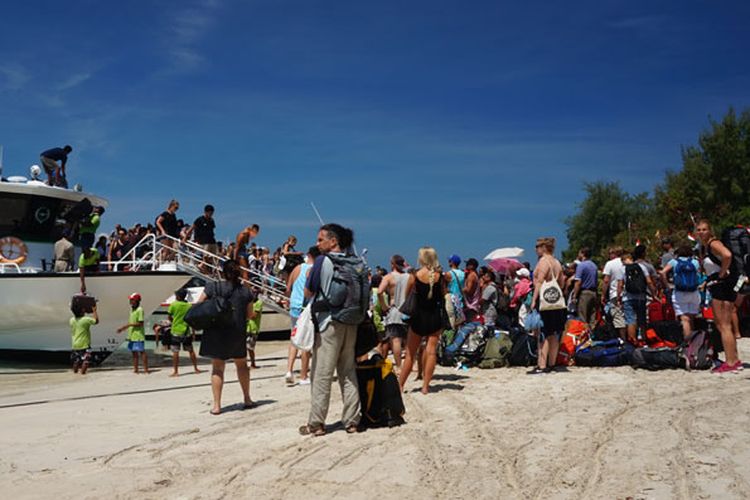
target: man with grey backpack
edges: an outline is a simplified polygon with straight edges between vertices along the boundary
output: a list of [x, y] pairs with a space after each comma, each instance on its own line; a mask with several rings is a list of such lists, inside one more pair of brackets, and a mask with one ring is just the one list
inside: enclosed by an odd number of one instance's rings
[[334, 371], [337, 372], [343, 403], [342, 422], [347, 433], [356, 433], [360, 418], [360, 402], [356, 371], [355, 350], [358, 326], [365, 320], [370, 303], [370, 287], [367, 269], [363, 260], [352, 253], [350, 249], [353, 243], [353, 231], [336, 224], [325, 224], [320, 228], [317, 238], [317, 246], [322, 255], [317, 257], [306, 282], [305, 295], [311, 299], [314, 325], [316, 332], [312, 355], [311, 390], [311, 407], [307, 424], [298, 429], [302, 435], [323, 436], [326, 432], [325, 422], [329, 408]]

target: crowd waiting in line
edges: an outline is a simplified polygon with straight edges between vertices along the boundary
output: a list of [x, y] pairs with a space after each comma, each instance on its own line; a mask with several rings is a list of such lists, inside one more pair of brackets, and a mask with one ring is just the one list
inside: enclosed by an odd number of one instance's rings
[[[736, 310], [743, 306], [744, 295], [737, 294], [738, 277], [730, 249], [716, 237], [708, 221], [702, 220], [696, 226], [699, 246], [682, 245], [674, 249], [671, 239], [662, 240], [662, 255], [657, 263], [646, 260], [647, 248], [640, 244], [631, 249], [611, 247], [607, 263], [598, 267], [591, 259], [591, 250], [582, 247], [575, 262], [563, 265], [555, 256], [555, 238], [539, 238], [535, 248], [538, 262], [501, 274], [471, 258], [464, 261], [457, 255], [450, 256], [444, 269], [433, 247], [419, 248], [416, 267], [409, 266], [402, 255], [392, 256], [389, 271], [378, 267], [368, 276], [365, 308], [380, 334], [376, 348], [384, 358], [392, 353], [399, 386], [403, 392], [417, 363], [422, 394], [428, 394], [437, 359], [437, 345], [445, 328], [457, 329], [467, 321], [501, 328], [529, 323], [535, 315], [541, 319], [537, 365], [528, 374], [545, 374], [555, 370], [561, 338], [568, 317], [582, 318], [594, 329], [604, 321], [617, 331], [624, 342], [638, 343], [649, 318], [650, 302], [670, 304], [681, 321], [686, 338], [693, 330], [693, 319], [703, 314], [712, 314], [723, 344], [726, 359], [712, 370], [716, 373], [736, 372], [744, 367], [737, 354], [736, 338], [740, 336]], [[300, 385], [311, 385], [311, 405], [307, 423], [298, 429], [302, 435], [324, 435], [334, 371], [337, 375], [344, 404], [342, 422], [347, 432], [357, 432], [361, 407], [356, 374], [355, 346], [361, 319], [352, 322], [343, 305], [333, 307], [331, 296], [365, 297], [350, 279], [360, 259], [351, 253], [354, 232], [335, 223], [320, 227], [316, 243], [288, 273], [287, 284], [292, 328], [298, 327], [308, 306], [315, 328], [315, 340], [310, 352], [303, 352]], [[211, 358], [212, 414], [220, 414], [225, 362], [232, 359], [237, 368], [245, 408], [252, 407], [248, 355], [254, 364], [254, 347], [260, 327], [262, 304], [254, 290], [242, 285], [238, 258], [224, 261], [221, 281], [207, 285], [198, 303], [219, 296], [229, 297], [235, 308], [233, 327], [204, 331], [199, 355]], [[190, 340], [179, 336], [171, 341], [176, 376], [180, 348], [190, 351], [194, 367], [198, 371]], [[294, 386], [293, 368], [299, 352], [290, 345], [285, 381]], [[131, 339], [135, 371], [142, 346], [140, 333]], [[170, 311], [173, 332], [190, 305]], [[80, 359], [75, 338], [80, 319], [71, 319], [76, 359]], [[123, 329], [142, 328], [142, 319], [138, 314]], [[295, 241], [289, 240], [285, 248], [293, 251]], [[241, 250], [236, 257], [250, 257]], [[137, 308], [131, 297], [134, 312]]]

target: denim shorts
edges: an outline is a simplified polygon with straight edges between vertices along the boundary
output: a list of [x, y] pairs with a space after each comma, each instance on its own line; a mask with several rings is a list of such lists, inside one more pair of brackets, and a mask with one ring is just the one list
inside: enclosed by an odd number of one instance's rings
[[128, 349], [132, 352], [145, 352], [145, 341], [129, 341], [128, 344]]
[[623, 302], [623, 311], [626, 325], [635, 325], [646, 326], [646, 300], [635, 300], [631, 299]]

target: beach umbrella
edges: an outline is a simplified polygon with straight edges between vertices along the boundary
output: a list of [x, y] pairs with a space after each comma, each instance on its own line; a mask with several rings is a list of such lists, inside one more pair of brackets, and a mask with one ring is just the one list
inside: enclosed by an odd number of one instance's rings
[[517, 258], [523, 256], [524, 252], [523, 248], [515, 247], [502, 247], [494, 250], [484, 257], [484, 261], [491, 261], [495, 259], [508, 258]]
[[499, 274], [506, 275], [516, 273], [514, 272], [523, 267], [523, 264], [518, 261], [518, 260], [510, 258], [499, 258], [488, 261], [488, 265]]

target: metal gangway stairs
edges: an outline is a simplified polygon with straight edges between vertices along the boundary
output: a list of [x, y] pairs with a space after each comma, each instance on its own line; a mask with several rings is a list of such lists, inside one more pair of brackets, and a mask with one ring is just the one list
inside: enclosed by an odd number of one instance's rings
[[[173, 270], [185, 272], [204, 281], [219, 281], [221, 276], [221, 268], [227, 257], [211, 253], [194, 243], [169, 236], [147, 234], [119, 260], [105, 263], [114, 271], [164, 271]], [[278, 278], [251, 268], [240, 266], [243, 274], [241, 282], [255, 290], [265, 305], [279, 313], [289, 314], [289, 302], [286, 296], [286, 283]]]

